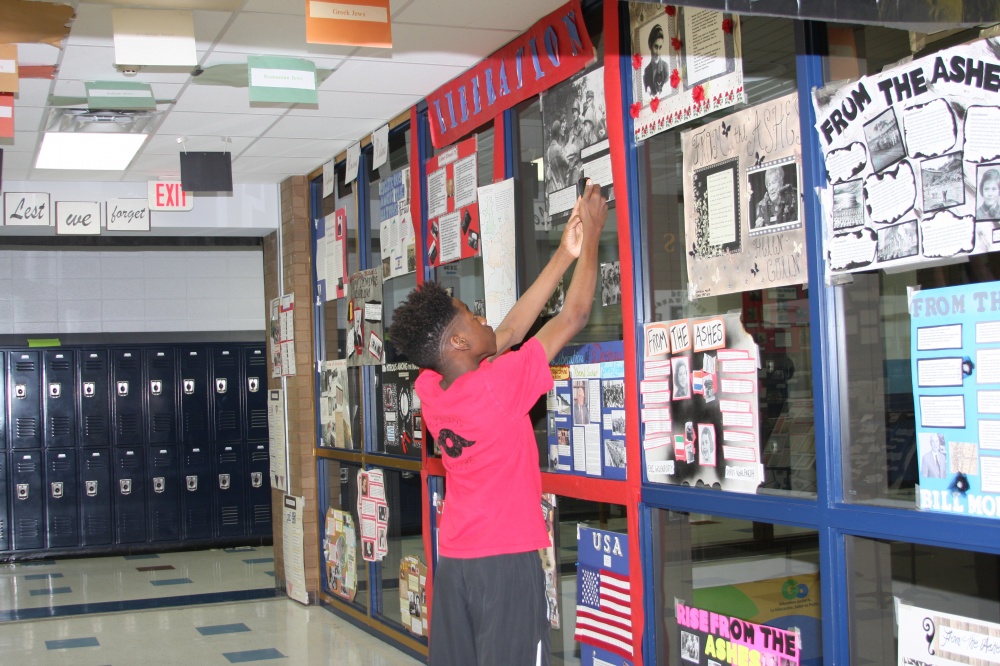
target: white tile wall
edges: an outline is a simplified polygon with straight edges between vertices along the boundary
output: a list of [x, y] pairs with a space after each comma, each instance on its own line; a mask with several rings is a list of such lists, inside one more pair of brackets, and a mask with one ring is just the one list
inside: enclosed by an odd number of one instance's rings
[[56, 335], [61, 333], [222, 331], [265, 330], [265, 314], [262, 251], [241, 250], [72, 251], [0, 250], [0, 306], [7, 315], [0, 318], [0, 334]]

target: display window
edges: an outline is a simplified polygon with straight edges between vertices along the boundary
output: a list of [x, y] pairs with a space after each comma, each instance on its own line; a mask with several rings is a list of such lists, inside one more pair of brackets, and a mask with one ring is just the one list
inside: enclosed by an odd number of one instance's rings
[[320, 469], [326, 481], [325, 490], [327, 505], [322, 519], [320, 532], [322, 573], [321, 578], [323, 591], [332, 597], [365, 613], [370, 606], [369, 569], [363, 557], [362, 528], [357, 499], [359, 494], [358, 473], [362, 468], [358, 465], [329, 459], [319, 460]]

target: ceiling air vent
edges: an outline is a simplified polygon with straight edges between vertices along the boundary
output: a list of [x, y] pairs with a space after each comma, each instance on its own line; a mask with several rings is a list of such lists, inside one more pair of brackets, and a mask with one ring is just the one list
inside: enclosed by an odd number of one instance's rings
[[108, 110], [96, 110], [69, 108], [50, 109], [49, 121], [45, 131], [53, 132], [103, 133], [112, 134], [130, 134], [143, 133], [157, 112], [151, 111]]

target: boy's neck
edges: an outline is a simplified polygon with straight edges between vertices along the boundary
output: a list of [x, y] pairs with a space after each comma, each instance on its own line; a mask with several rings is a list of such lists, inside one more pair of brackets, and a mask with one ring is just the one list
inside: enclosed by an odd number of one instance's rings
[[455, 353], [449, 358], [441, 372], [442, 379], [439, 384], [442, 390], [446, 390], [461, 376], [478, 368], [485, 357], [479, 358], [470, 354], [465, 354]]

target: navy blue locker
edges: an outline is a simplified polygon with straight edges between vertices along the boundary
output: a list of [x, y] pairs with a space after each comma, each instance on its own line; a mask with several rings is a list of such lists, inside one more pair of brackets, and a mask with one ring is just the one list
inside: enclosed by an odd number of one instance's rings
[[35, 449], [42, 447], [41, 408], [40, 395], [41, 371], [38, 351], [11, 351], [8, 357], [8, 414], [9, 444], [11, 448]]
[[75, 355], [71, 350], [44, 350], [42, 358], [43, 371], [42, 394], [42, 408], [44, 420], [44, 447], [49, 448], [64, 448], [76, 446], [76, 419], [74, 390], [75, 386]]
[[45, 526], [44, 511], [45, 492], [43, 486], [43, 459], [41, 449], [35, 450], [13, 450], [9, 452], [10, 457], [9, 492], [11, 508], [11, 550], [44, 549]]
[[45, 451], [45, 485], [46, 489], [45, 510], [47, 529], [47, 548], [65, 547], [76, 547], [79, 543], [79, 530], [76, 449], [50, 449]]
[[[0, 404], [4, 404], [5, 408], [0, 410], [0, 449], [7, 449], [7, 426], [6, 428], [7, 417], [6, 400], [7, 390], [6, 374], [7, 366], [5, 361], [7, 354], [6, 352], [0, 352], [0, 373], [4, 374], [0, 382]], [[7, 538], [6, 521], [4, 518], [4, 534], [0, 539], [0, 545]], [[6, 486], [6, 473], [0, 476], [0, 483]], [[6, 471], [6, 459], [3, 463], [4, 471]], [[0, 501], [6, 507], [5, 499]], [[5, 516], [5, 511], [0, 516], [1, 517]]]
[[182, 493], [183, 527], [183, 540], [206, 539], [213, 537], [213, 488], [216, 480], [212, 472], [212, 455], [209, 446], [202, 444], [185, 444], [183, 448], [182, 471], [184, 486]]
[[0, 551], [5, 551], [10, 549], [10, 534], [8, 513], [9, 501], [7, 490], [7, 471], [8, 465], [6, 452], [0, 450]]
[[184, 442], [200, 444], [209, 440], [209, 358], [205, 348], [183, 348], [178, 352], [180, 375], [179, 380], [181, 387], [180, 402], [181, 424], [180, 440]]
[[82, 447], [108, 447], [111, 443], [111, 401], [109, 352], [105, 349], [83, 349], [78, 352], [79, 384], [77, 395], [80, 416], [78, 444]]
[[268, 445], [267, 441], [248, 442], [248, 456], [247, 463], [248, 467], [249, 487], [247, 492], [249, 508], [249, 534], [254, 535], [268, 535], [272, 533], [271, 500], [271, 491], [269, 473], [270, 466]]
[[212, 397], [213, 436], [215, 442], [242, 440], [242, 420], [240, 371], [240, 347], [229, 347], [212, 349], [211, 379], [212, 383], [210, 389]]
[[113, 503], [116, 535], [116, 543], [133, 543], [146, 541], [146, 506], [144, 492], [145, 480], [144, 450], [138, 447], [115, 448], [114, 455], [115, 499]]
[[245, 425], [244, 436], [246, 440], [268, 439], [268, 435], [267, 360], [263, 344], [244, 347], [245, 403]]
[[143, 401], [141, 355], [139, 349], [114, 349], [112, 353], [112, 385], [114, 424], [114, 445], [119, 446], [137, 446], [143, 444]]
[[149, 446], [147, 454], [148, 461], [147, 484], [147, 492], [150, 522], [150, 541], [176, 541], [181, 539], [181, 504], [178, 451], [176, 446]]
[[114, 534], [112, 519], [112, 462], [109, 449], [91, 449], [79, 452], [79, 479], [78, 492], [80, 511], [80, 546], [108, 545], [114, 541]]
[[177, 388], [175, 358], [175, 350], [171, 348], [151, 348], [143, 350], [144, 364], [146, 376], [145, 388], [146, 394], [146, 441], [149, 445], [173, 443], [177, 441]]
[[216, 468], [217, 482], [215, 486], [217, 532], [219, 536], [242, 536], [246, 534], [246, 495], [244, 449], [241, 443], [223, 443], [216, 445]]

